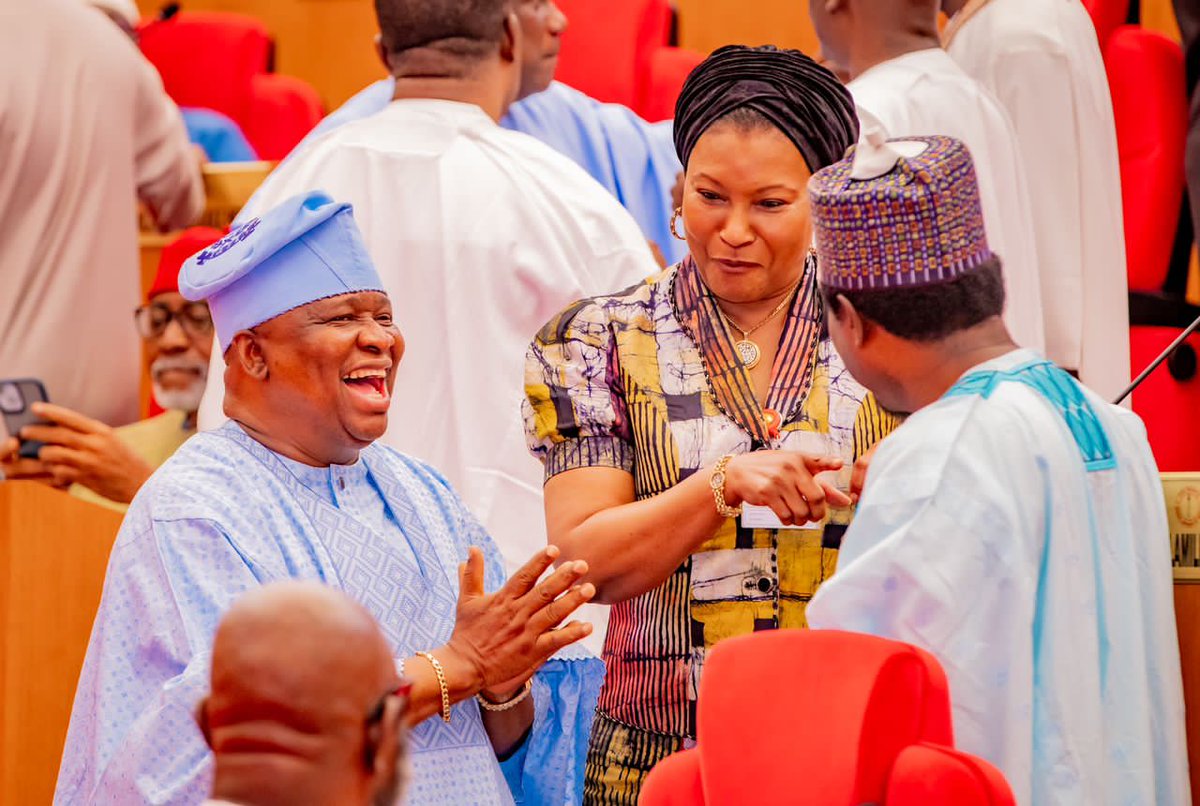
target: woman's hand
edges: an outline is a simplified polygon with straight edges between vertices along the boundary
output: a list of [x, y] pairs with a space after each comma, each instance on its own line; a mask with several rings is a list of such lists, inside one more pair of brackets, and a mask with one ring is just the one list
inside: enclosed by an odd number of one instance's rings
[[587, 562], [566, 562], [539, 584], [538, 579], [559, 555], [557, 547], [548, 546], [516, 572], [500, 590], [490, 596], [484, 592], [484, 560], [481, 550], [471, 547], [467, 562], [460, 566], [460, 590], [455, 628], [445, 648], [448, 658], [443, 663], [474, 675], [479, 689], [497, 695], [518, 687], [546, 660], [558, 650], [587, 636], [593, 630], [590, 624], [574, 621], [560, 628], [560, 624], [596, 594], [593, 584], [575, 585], [587, 571]]
[[725, 499], [728, 506], [735, 507], [743, 503], [769, 507], [785, 526], [824, 520], [828, 506], [843, 507], [851, 505], [851, 499], [829, 482], [815, 477], [820, 473], [840, 470], [844, 464], [840, 458], [817, 456], [784, 450], [751, 452], [733, 457], [726, 466]]
[[28, 425], [21, 430], [21, 438], [44, 442], [38, 458], [58, 487], [78, 483], [113, 501], [129, 503], [154, 469], [118, 437], [114, 428], [63, 407], [46, 403], [33, 403], [33, 412], [51, 424]]

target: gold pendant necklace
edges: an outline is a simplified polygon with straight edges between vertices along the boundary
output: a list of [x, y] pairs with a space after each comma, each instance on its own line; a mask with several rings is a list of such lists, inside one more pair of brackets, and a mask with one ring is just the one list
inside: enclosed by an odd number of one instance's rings
[[749, 338], [751, 334], [773, 320], [791, 301], [794, 293], [800, 282], [799, 279], [772, 312], [759, 323], [748, 329], [743, 328], [732, 320], [721, 308], [720, 304], [713, 300], [717, 310], [728, 329], [736, 330], [742, 334], [742, 338], [734, 342], [734, 349], [741, 364], [748, 370], [754, 369], [760, 361], [762, 352], [758, 344]]

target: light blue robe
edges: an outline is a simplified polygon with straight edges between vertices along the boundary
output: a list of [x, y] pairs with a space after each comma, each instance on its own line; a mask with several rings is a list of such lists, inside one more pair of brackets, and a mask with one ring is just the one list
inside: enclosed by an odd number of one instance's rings
[[1182, 805], [1190, 803], [1180, 663], [1173, 606], [1171, 558], [1162, 487], [1141, 421], [1134, 414], [1104, 401], [1032, 351], [1017, 350], [969, 371], [942, 399], [918, 411], [878, 447], [856, 515], [843, 541], [836, 574], [818, 591], [806, 612], [810, 626], [862, 632], [916, 644], [934, 653], [948, 674], [957, 747], [993, 762], [1006, 776], [1021, 806]]
[[[669, 229], [672, 207], [671, 191], [682, 168], [674, 151], [672, 121], [650, 124], [622, 105], [602, 103], [564, 84], [554, 81], [548, 89], [513, 104], [499, 125], [532, 136], [577, 163], [623, 204], [638, 224], [647, 238], [657, 244], [670, 264], [677, 262], [686, 255], [686, 244], [672, 237]], [[324, 119], [291, 153], [296, 154], [310, 141], [344, 124], [379, 113], [392, 101], [395, 86], [394, 79], [388, 77], [365, 88]]]
[[228, 162], [253, 161], [259, 159], [238, 124], [224, 114], [209, 109], [180, 107], [180, 109], [190, 141], [203, 149], [210, 162]]
[[[194, 708], [208, 687], [212, 636], [221, 616], [240, 592], [280, 579], [313, 579], [337, 587], [365, 605], [379, 622], [398, 660], [446, 643], [454, 626], [458, 567], [471, 544], [485, 549], [489, 591], [503, 584], [502, 564], [494, 545], [442, 478], [428, 466], [381, 445], [368, 446], [354, 466], [309, 469], [263, 447], [230, 421], [219, 430], [194, 436], [147, 482], [129, 509], [111, 556], [102, 599], [78, 687], [55, 797], [55, 803], [201, 803], [210, 788], [211, 756], [193, 720]], [[578, 804], [587, 736], [602, 673], [599, 660], [554, 660], [539, 673], [534, 693], [537, 716], [531, 738], [502, 774], [473, 699], [454, 705], [452, 724], [428, 718], [411, 733], [413, 777], [407, 796], [408, 804], [507, 804], [514, 800], [504, 774], [512, 780], [519, 803]]]

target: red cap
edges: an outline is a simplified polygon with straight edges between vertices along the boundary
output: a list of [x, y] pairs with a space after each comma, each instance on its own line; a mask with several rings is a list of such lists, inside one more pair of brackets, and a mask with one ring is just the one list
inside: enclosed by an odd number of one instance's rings
[[178, 277], [183, 263], [189, 258], [222, 238], [226, 232], [210, 227], [192, 227], [183, 231], [178, 237], [163, 248], [154, 282], [147, 295], [148, 301], [163, 293], [178, 293]]

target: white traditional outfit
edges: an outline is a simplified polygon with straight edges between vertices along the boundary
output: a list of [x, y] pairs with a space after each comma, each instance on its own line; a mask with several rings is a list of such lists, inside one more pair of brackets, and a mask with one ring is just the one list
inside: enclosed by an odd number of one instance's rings
[[[488, 591], [498, 588], [505, 578], [495, 545], [443, 478], [427, 465], [376, 443], [362, 450], [354, 464], [313, 467], [266, 448], [235, 422], [193, 437], [149, 479], [133, 501], [112, 551], [102, 598], [77, 691], [55, 797], [58, 804], [109, 803], [196, 804], [207, 795], [213, 759], [191, 715], [208, 685], [213, 635], [224, 612], [246, 590], [280, 579], [315, 579], [345, 592], [373, 613], [399, 661], [447, 642], [455, 625], [459, 568], [472, 544], [484, 548]], [[595, 658], [548, 662], [534, 682], [535, 721], [528, 739], [501, 769], [473, 698], [454, 705], [450, 724], [434, 716], [411, 729], [412, 779], [406, 798], [414, 806], [526, 802], [554, 804], [578, 802], [582, 783], [582, 760], [603, 668]], [[319, 298], [381, 288], [345, 205], [313, 194], [295, 199], [195, 256], [186, 264], [180, 285], [185, 298], [209, 300], [222, 346], [239, 331]]]
[[[599, 101], [557, 80], [544, 90], [513, 103], [499, 123], [502, 128], [528, 134], [572, 160], [613, 195], [639, 224], [645, 237], [656, 244], [671, 264], [685, 256], [687, 245], [671, 236], [669, 225], [673, 205], [672, 190], [682, 168], [674, 150], [671, 121], [648, 123], [624, 105]], [[364, 88], [327, 117], [290, 153], [289, 160], [313, 141], [344, 124], [377, 114], [391, 103], [395, 92], [395, 78], [387, 77]]]
[[[861, 632], [916, 644], [937, 656], [949, 679], [956, 745], [998, 766], [1022, 806], [1190, 803], [1180, 663], [1173, 606], [1171, 559], [1161, 485], [1142, 422], [1133, 413], [1111, 405], [1034, 351], [1016, 349], [969, 369], [939, 400], [921, 409], [882, 442], [873, 459], [864, 493], [842, 544], [836, 575], [817, 592], [807, 611], [810, 626]], [[878, 176], [853, 174], [848, 160], [815, 176], [810, 187], [823, 286], [832, 291], [884, 294], [960, 280], [990, 259], [968, 156], [956, 141], [931, 137], [929, 150]]]
[[76, 0], [0, 0], [0, 325], [0, 377], [30, 377], [42, 380], [52, 401], [116, 426], [137, 419], [141, 348], [131, 314], [140, 301], [137, 198], [154, 209], [163, 228], [185, 227], [203, 211], [204, 196], [199, 167], [177, 109], [165, 95], [159, 75], [118, 27], [101, 12]]
[[1003, 261], [1007, 299], [1005, 319], [1016, 341], [1024, 347], [1044, 349], [1043, 306], [1038, 257], [1024, 171], [1010, 121], [996, 100], [938, 47], [912, 52], [873, 66], [847, 84], [859, 109], [864, 136], [878, 123], [889, 137], [944, 135], [963, 141], [975, 160], [988, 238]]
[[1127, 280], [1120, 173], [1114, 118], [1107, 77], [1092, 21], [1080, 0], [973, 0], [952, 19], [945, 33], [947, 51], [963, 70], [994, 94], [1011, 118], [1027, 180], [1039, 261], [1047, 356], [1060, 365], [1079, 372], [1080, 380], [1111, 400], [1130, 382]]
[[[531, 137], [502, 129], [477, 106], [448, 100], [396, 100], [377, 115], [344, 125], [310, 144], [272, 174], [247, 214], [253, 215], [297, 193], [320, 188], [353, 204], [368, 249], [393, 300], [395, 318], [407, 342], [385, 442], [439, 468], [494, 537], [511, 572], [546, 544], [540, 465], [525, 449], [522, 412], [525, 349], [532, 335], [559, 309], [578, 298], [632, 286], [657, 270], [645, 239], [627, 211], [574, 163]], [[222, 357], [215, 351], [204, 407], [221, 401]], [[598, 627], [587, 643], [599, 653], [607, 609], [590, 605], [584, 615]], [[220, 418], [202, 416], [201, 427]]]

